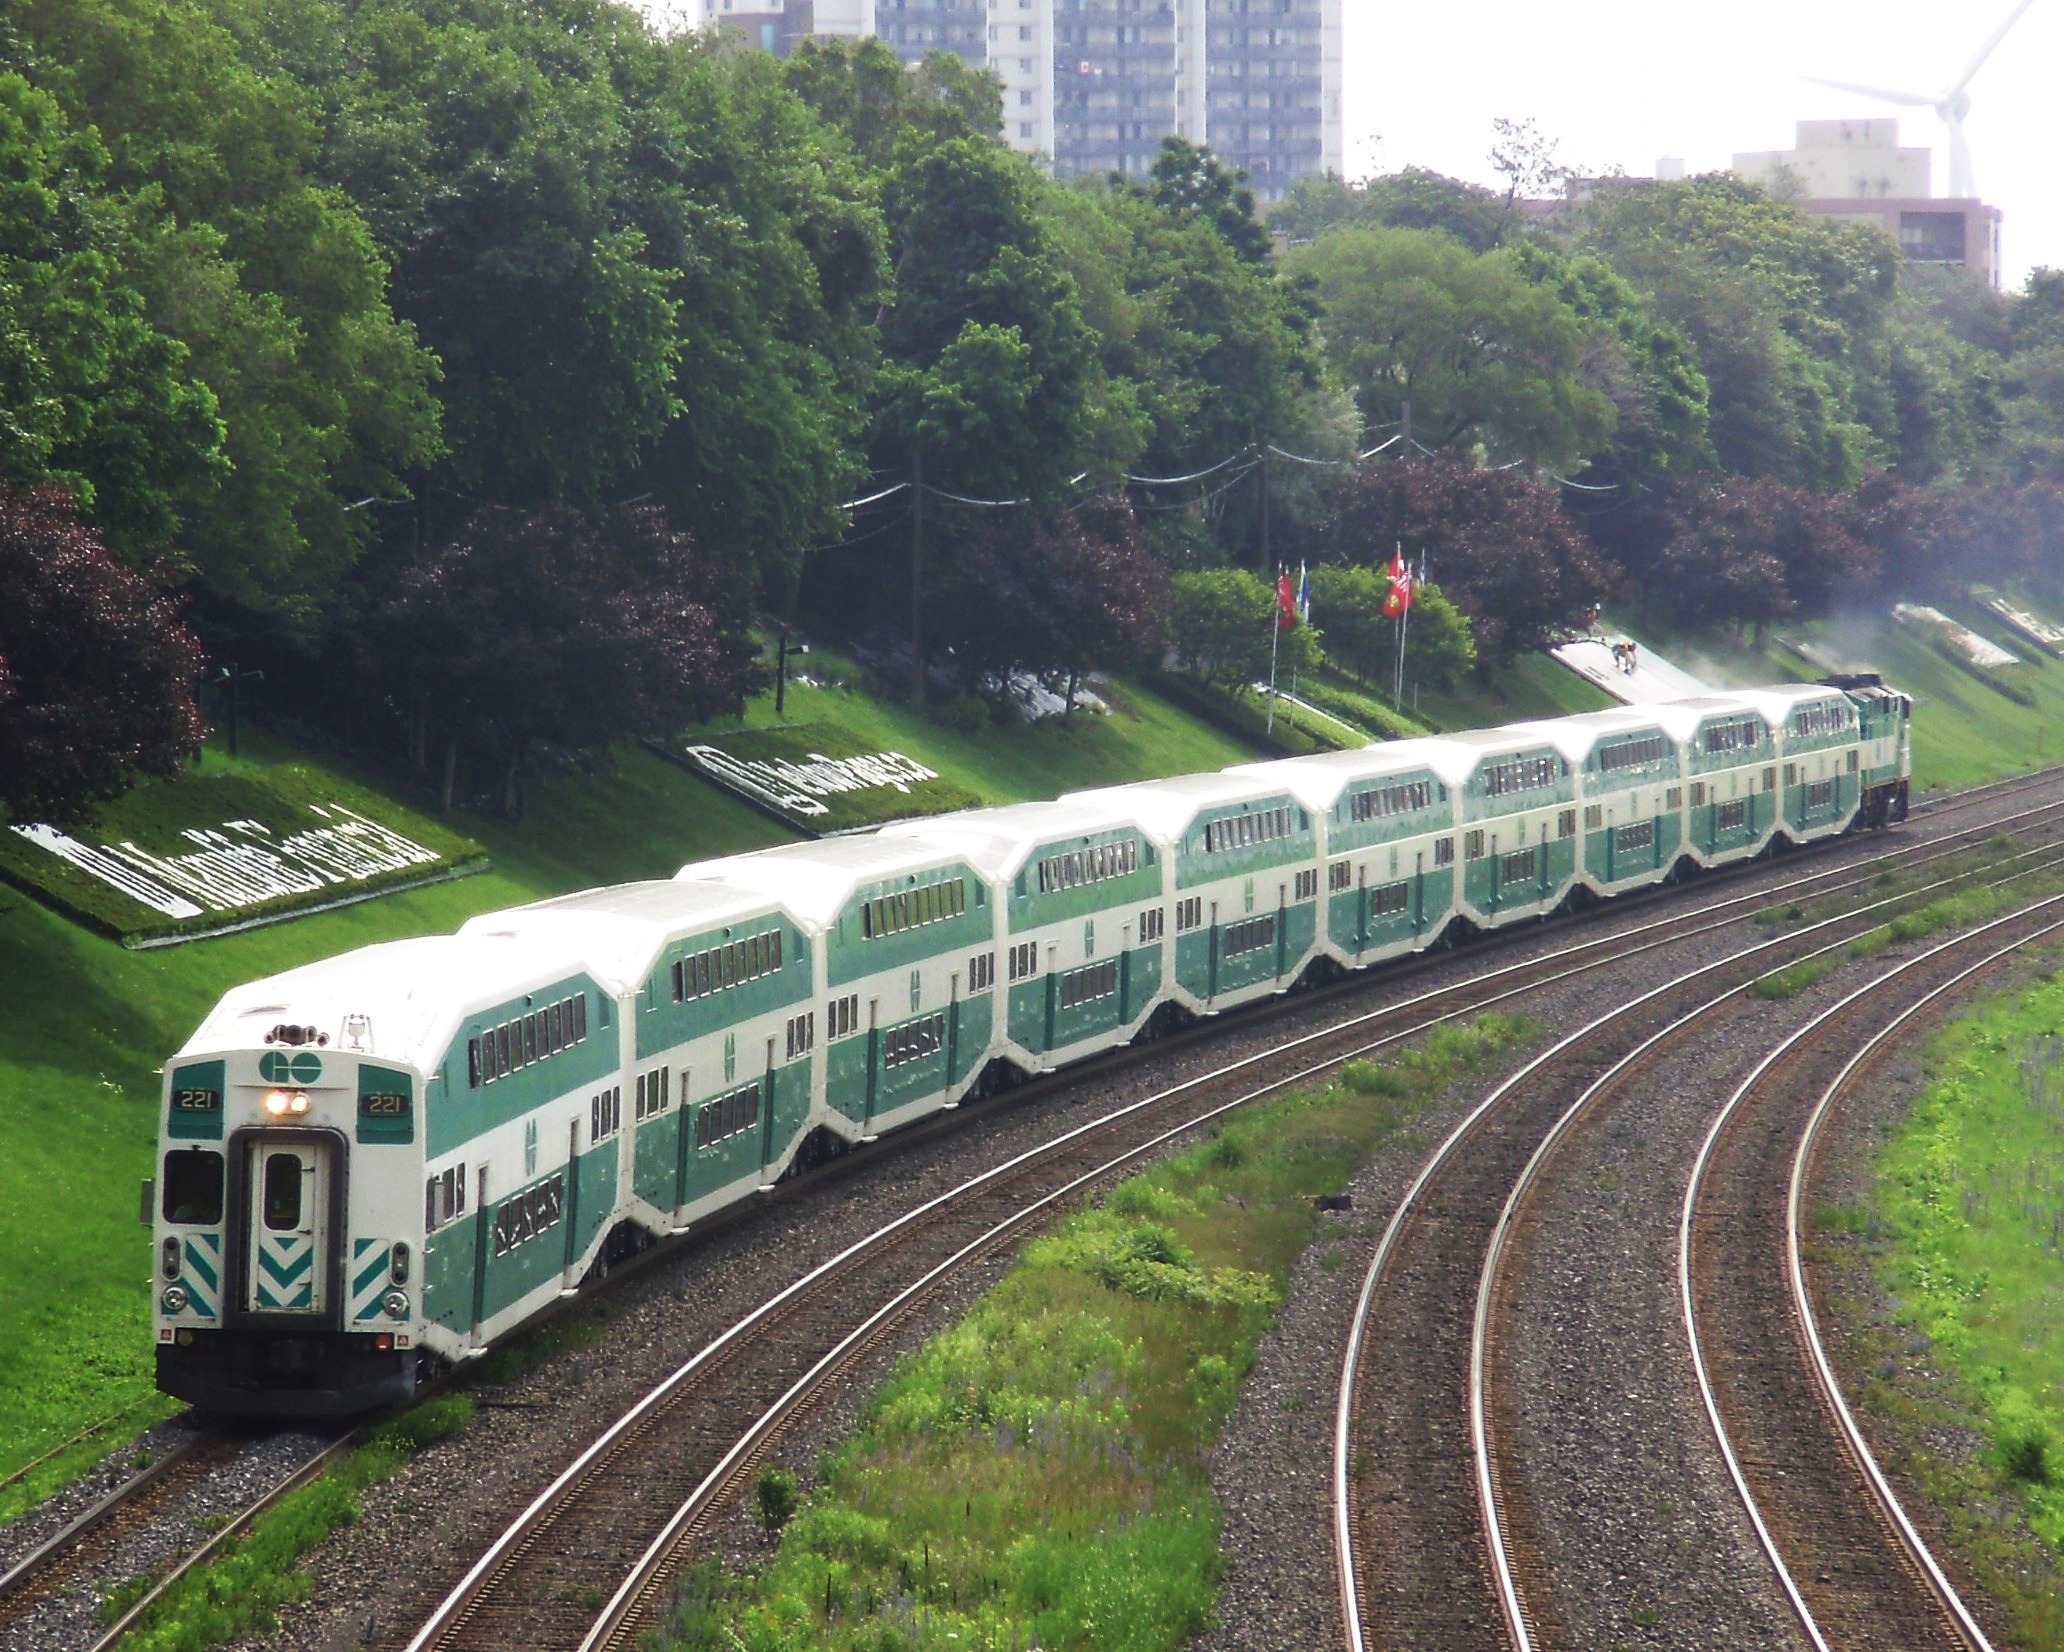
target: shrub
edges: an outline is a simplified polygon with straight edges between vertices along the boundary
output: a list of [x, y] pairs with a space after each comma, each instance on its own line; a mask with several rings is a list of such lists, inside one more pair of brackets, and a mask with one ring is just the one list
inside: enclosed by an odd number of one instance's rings
[[799, 1503], [798, 1485], [794, 1474], [783, 1468], [772, 1468], [760, 1475], [756, 1488], [756, 1503], [759, 1520], [764, 1529], [770, 1533], [779, 1532], [793, 1516]]

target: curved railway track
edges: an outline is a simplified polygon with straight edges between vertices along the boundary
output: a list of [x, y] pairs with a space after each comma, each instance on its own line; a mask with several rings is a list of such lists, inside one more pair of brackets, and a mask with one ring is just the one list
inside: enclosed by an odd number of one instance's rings
[[1684, 1325], [1707, 1418], [1764, 1550], [1807, 1640], [1817, 1649], [1881, 1647], [1991, 1652], [1986, 1633], [1897, 1499], [1840, 1392], [1815, 1322], [1801, 1258], [1800, 1212], [1809, 1157], [1831, 1106], [1915, 1022], [2000, 963], [2064, 931], [2060, 897], [2028, 906], [1898, 964], [1820, 1013], [1771, 1051], [1735, 1090], [1708, 1133], [1683, 1202], [1678, 1265]]
[[[1337, 1401], [1334, 1460], [1334, 1524], [1346, 1645], [1530, 1646], [1566, 1640], [1551, 1590], [1541, 1585], [1541, 1547], [1522, 1474], [1513, 1473], [1500, 1445], [1517, 1437], [1509, 1392], [1490, 1381], [1495, 1329], [1513, 1307], [1502, 1265], [1519, 1219], [1560, 1142], [1671, 1050], [1699, 1036], [1702, 1023], [1740, 995], [1756, 971], [1686, 1009], [1680, 1006], [1713, 979], [1780, 951], [1780, 942], [1763, 942], [1664, 982], [1564, 1038], [1488, 1095], [1438, 1147], [1396, 1209], [1371, 1261], [1349, 1336]], [[1813, 926], [1829, 938], [1815, 951], [1830, 951], [1883, 919], [1868, 907]], [[1375, 1322], [1413, 1327], [1410, 1337], [1373, 1338]]]

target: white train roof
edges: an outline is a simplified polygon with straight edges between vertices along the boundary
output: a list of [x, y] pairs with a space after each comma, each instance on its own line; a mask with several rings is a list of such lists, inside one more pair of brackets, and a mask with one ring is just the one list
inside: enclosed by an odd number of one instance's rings
[[962, 811], [898, 823], [882, 828], [880, 836], [913, 839], [951, 850], [988, 876], [999, 881], [1008, 879], [1042, 845], [1131, 828], [1138, 824], [1131, 813], [1094, 801], [1061, 800]]
[[1537, 731], [1541, 740], [1552, 745], [1573, 764], [1582, 765], [1603, 741], [1621, 736], [1661, 733], [1680, 743], [1691, 738], [1699, 721], [1698, 715], [1672, 702], [1655, 702], [1637, 706], [1616, 706], [1562, 718], [1507, 725], [1513, 731]]
[[960, 850], [938, 843], [877, 833], [790, 844], [683, 866], [675, 881], [719, 885], [772, 898], [806, 928], [820, 933], [834, 921], [859, 887], [904, 875], [913, 876], [965, 859]]
[[367, 1057], [426, 1072], [442, 1060], [462, 1019], [468, 1014], [542, 990], [583, 971], [585, 962], [578, 954], [505, 937], [458, 934], [417, 938], [373, 945], [245, 984], [229, 991], [178, 1053], [178, 1060], [261, 1048], [270, 1029], [281, 1024], [313, 1027], [329, 1041], [313, 1050]]
[[1409, 739], [1356, 748], [1233, 766], [1224, 772], [1266, 778], [1272, 776], [1308, 809], [1329, 813], [1347, 787], [1361, 782], [1426, 771], [1451, 784], [1459, 783], [1454, 753], [1431, 750], [1425, 740]]
[[1289, 788], [1279, 780], [1259, 780], [1254, 775], [1230, 771], [1175, 777], [1065, 793], [1061, 803], [1114, 810], [1138, 822], [1154, 836], [1171, 842], [1183, 836], [1200, 812], [1213, 807], [1259, 801], [1288, 793]]
[[780, 904], [764, 894], [705, 883], [654, 880], [596, 888], [475, 917], [460, 928], [459, 935], [508, 939], [536, 947], [541, 953], [583, 959], [601, 984], [620, 994], [642, 987], [665, 948], [679, 938], [778, 910]]

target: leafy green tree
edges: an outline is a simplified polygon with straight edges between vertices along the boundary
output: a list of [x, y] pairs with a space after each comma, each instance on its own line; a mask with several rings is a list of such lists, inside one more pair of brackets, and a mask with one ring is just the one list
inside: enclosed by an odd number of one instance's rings
[[898, 144], [911, 137], [934, 142], [957, 138], [998, 138], [1003, 124], [1002, 88], [993, 75], [970, 68], [955, 54], [933, 51], [914, 69], [907, 69], [891, 48], [875, 36], [857, 40], [819, 36], [800, 42], [781, 68], [786, 83], [828, 125], [843, 132], [864, 161], [878, 172], [891, 167]]
[[1268, 679], [1273, 648], [1277, 677], [1286, 681], [1294, 672], [1315, 670], [1323, 658], [1318, 634], [1312, 626], [1281, 626], [1276, 588], [1245, 569], [1219, 569], [1174, 575], [1166, 634], [1179, 660], [1201, 678], [1235, 696], [1250, 685]]
[[223, 424], [227, 475], [196, 466], [172, 505], [181, 525], [174, 550], [214, 603], [311, 624], [339, 574], [368, 543], [373, 524], [347, 507], [362, 496], [401, 494], [404, 475], [438, 451], [435, 363], [387, 306], [386, 267], [354, 206], [315, 176], [318, 125], [308, 91], [283, 70], [266, 34], [263, 0], [26, 0], [12, 12], [30, 67], [78, 129], [94, 128], [107, 148], [109, 212], [122, 223], [122, 266], [153, 327], [187, 347], [182, 374], [211, 392]]
[[186, 377], [188, 350], [149, 323], [142, 296], [121, 269], [123, 223], [104, 195], [107, 154], [93, 132], [71, 130], [55, 100], [10, 70], [0, 70], [0, 297], [0, 475], [23, 485], [49, 480], [63, 487], [111, 544], [135, 557], [165, 548], [177, 523], [175, 500], [186, 478], [221, 479], [223, 434], [213, 393]]
[[1409, 414], [1415, 440], [1434, 449], [1565, 470], [1603, 448], [1611, 437], [1614, 410], [1605, 396], [1582, 381], [1583, 329], [1568, 304], [1528, 279], [1507, 253], [1476, 255], [1450, 237], [1436, 232], [1348, 227], [1286, 254], [1286, 269], [1315, 281], [1329, 350], [1341, 378], [1355, 386], [1364, 417], [1370, 427], [1396, 427]]
[[1271, 215], [1270, 228], [1294, 241], [1314, 239], [1337, 225], [1444, 231], [1477, 253], [1492, 251], [1511, 238], [1516, 224], [1512, 210], [1492, 191], [1416, 166], [1351, 184], [1334, 177], [1299, 179]]
[[1044, 183], [1023, 158], [990, 142], [960, 138], [905, 146], [887, 180], [884, 200], [894, 274], [894, 296], [881, 326], [885, 361], [880, 380], [876, 451], [882, 466], [904, 463], [921, 448], [925, 472], [936, 485], [975, 495], [1053, 501], [1095, 454], [1105, 388], [1095, 337], [1085, 322], [1073, 276], [1056, 252], [1039, 209]]
[[[1379, 567], [1361, 565], [1323, 565], [1309, 571], [1314, 623], [1322, 623], [1325, 654], [1366, 683], [1388, 682], [1395, 665], [1401, 622], [1383, 611], [1392, 583]], [[1455, 687], [1475, 664], [1475, 645], [1468, 618], [1430, 582], [1415, 586], [1409, 621], [1409, 668], [1414, 681], [1439, 690]]]
[[52, 485], [19, 492], [0, 480], [0, 805], [15, 821], [75, 825], [91, 819], [95, 805], [119, 796], [144, 775], [171, 775], [200, 743], [205, 727], [193, 697], [202, 658], [200, 646], [180, 621], [175, 603], [111, 557], [99, 535], [79, 524], [69, 500]]
[[1242, 169], [1225, 167], [1209, 150], [1173, 135], [1163, 138], [1151, 170], [1149, 189], [1156, 204], [1181, 219], [1196, 219], [1208, 224], [1239, 258], [1254, 264], [1266, 263], [1272, 255], [1271, 237], [1256, 215], [1255, 200]]
[[660, 48], [633, 14], [590, 0], [545, 0], [521, 7], [485, 0], [427, 10], [404, 0], [366, 0], [351, 7], [344, 54], [349, 70], [327, 86], [325, 169], [353, 198], [364, 201], [394, 270], [397, 308], [441, 358], [449, 459], [438, 480], [463, 495], [522, 505], [564, 500], [595, 507], [611, 496], [680, 409], [675, 388], [680, 359], [678, 272], [655, 258], [623, 160], [633, 145], [665, 141], [665, 122], [631, 122], [617, 76], [652, 97]]
[[625, 117], [649, 135], [631, 148], [628, 172], [638, 222], [656, 261], [681, 272], [673, 288], [679, 345], [674, 414], [628, 487], [653, 493], [707, 550], [753, 567], [769, 587], [794, 579], [805, 546], [832, 538], [841, 526], [836, 504], [862, 489], [867, 389], [879, 356], [873, 320], [885, 290], [884, 225], [856, 155], [784, 82], [775, 60], [701, 39], [676, 42], [664, 56], [651, 99]]
[[1816, 218], [1729, 174], [1603, 191], [1592, 200], [1581, 242], [1654, 296], [1661, 312], [1695, 342], [1709, 385], [1712, 440], [1721, 469], [1826, 489], [1850, 487], [1884, 452], [1892, 406], [1880, 387], [1866, 383], [1878, 358], [1862, 344], [1881, 333], [1895, 293], [1898, 252], [1878, 231]]
[[1711, 465], [1709, 387], [1692, 342], [1681, 329], [1660, 315], [1651, 299], [1595, 255], [1565, 251], [1546, 243], [1526, 240], [1510, 248], [1511, 262], [1526, 278], [1553, 292], [1577, 318], [1587, 334], [1579, 371], [1586, 382], [1612, 402], [1615, 414], [1611, 447], [1595, 461], [1587, 483], [1635, 485]]

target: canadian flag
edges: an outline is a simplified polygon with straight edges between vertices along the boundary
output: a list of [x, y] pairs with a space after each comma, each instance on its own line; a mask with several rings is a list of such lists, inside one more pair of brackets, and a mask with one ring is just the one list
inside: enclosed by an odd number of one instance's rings
[[1414, 583], [1410, 568], [1403, 558], [1400, 548], [1394, 555], [1387, 571], [1390, 585], [1381, 609], [1385, 617], [1400, 617], [1410, 608], [1413, 599]]

